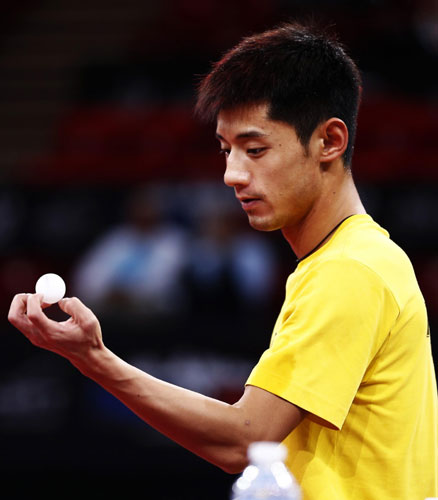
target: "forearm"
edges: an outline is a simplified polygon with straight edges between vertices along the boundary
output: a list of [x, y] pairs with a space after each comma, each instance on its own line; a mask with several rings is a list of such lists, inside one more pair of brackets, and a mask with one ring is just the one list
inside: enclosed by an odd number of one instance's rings
[[191, 451], [229, 472], [237, 472], [246, 464], [246, 448], [253, 438], [249, 419], [244, 408], [238, 405], [231, 405], [157, 379], [123, 361], [104, 347], [93, 352], [92, 358], [85, 363], [78, 361], [72, 362], [82, 373], [96, 382], [121, 401], [142, 419], [154, 428]]
[[8, 317], [12, 324], [25, 334], [34, 345], [53, 351], [66, 358], [85, 375], [96, 382], [116, 397], [146, 422], [159, 431], [193, 452], [229, 472], [239, 472], [247, 464], [246, 455], [248, 445], [254, 441], [281, 441], [299, 424], [306, 412], [286, 400], [260, 388], [247, 386], [241, 399], [233, 406], [159, 380], [126, 363], [104, 347], [99, 323], [93, 313], [76, 298], [62, 299], [58, 306], [71, 317], [63, 322], [54, 322], [42, 312], [42, 295], [19, 294], [14, 297]]

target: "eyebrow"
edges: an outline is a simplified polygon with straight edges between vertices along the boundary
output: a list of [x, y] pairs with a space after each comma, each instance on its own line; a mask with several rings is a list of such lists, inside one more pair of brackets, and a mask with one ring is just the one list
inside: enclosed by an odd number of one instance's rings
[[[266, 137], [268, 134], [255, 130], [250, 130], [243, 132], [239, 133], [236, 137], [236, 139], [249, 138], [255, 138]], [[217, 139], [225, 141], [225, 140], [221, 135], [216, 132], [215, 136], [216, 136]]]

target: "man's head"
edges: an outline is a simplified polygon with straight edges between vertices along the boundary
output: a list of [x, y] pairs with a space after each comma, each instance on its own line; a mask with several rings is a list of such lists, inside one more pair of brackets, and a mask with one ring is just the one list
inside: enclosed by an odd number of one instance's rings
[[334, 116], [344, 121], [348, 129], [348, 145], [343, 157], [345, 167], [350, 167], [352, 158], [357, 116], [361, 90], [361, 80], [359, 72], [353, 61], [348, 57], [340, 44], [331, 38], [310, 28], [295, 24], [283, 24], [278, 28], [244, 39], [218, 62], [200, 84], [196, 109], [198, 114], [206, 120], [215, 120], [221, 110], [235, 109], [244, 106], [264, 103], [268, 105], [270, 119], [284, 122], [294, 127], [301, 144], [306, 147], [313, 132], [318, 125]]

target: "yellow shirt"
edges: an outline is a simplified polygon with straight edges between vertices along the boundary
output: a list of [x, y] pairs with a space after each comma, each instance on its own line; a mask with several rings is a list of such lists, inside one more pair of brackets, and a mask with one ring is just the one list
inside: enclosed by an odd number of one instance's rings
[[289, 450], [288, 465], [302, 488], [304, 500], [419, 500], [438, 495], [437, 421], [437, 391], [425, 305], [411, 263], [403, 251], [389, 239], [389, 235], [367, 215], [355, 215], [344, 222], [324, 246], [299, 263], [287, 283], [285, 301], [275, 326], [269, 349], [264, 353], [248, 379], [247, 384], [257, 386], [277, 395], [308, 411], [308, 415], [284, 441]]

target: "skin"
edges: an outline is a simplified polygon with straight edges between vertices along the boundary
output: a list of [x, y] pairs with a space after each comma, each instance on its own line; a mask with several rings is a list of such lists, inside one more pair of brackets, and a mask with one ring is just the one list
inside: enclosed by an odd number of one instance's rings
[[[293, 404], [257, 387], [247, 386], [240, 400], [231, 405], [159, 380], [123, 361], [105, 346], [97, 317], [77, 298], [67, 298], [60, 301], [58, 306], [71, 317], [63, 322], [56, 322], [45, 316], [41, 294], [17, 294], [12, 301], [8, 317], [10, 322], [36, 346], [52, 351], [66, 358], [84, 375], [95, 381], [120, 400], [148, 424], [188, 449], [230, 473], [239, 473], [247, 464], [247, 446], [254, 441], [282, 441], [305, 418], [306, 412]], [[266, 106], [254, 106], [249, 108], [221, 112], [218, 118], [217, 134], [226, 157], [225, 183], [233, 189], [254, 228], [265, 231], [280, 229], [297, 256], [304, 255], [345, 216], [364, 212], [350, 175], [344, 168], [341, 157], [345, 149], [349, 133], [341, 120], [333, 118], [317, 127], [306, 149], [300, 144], [292, 126], [267, 119]]]
[[345, 168], [342, 158], [348, 143], [348, 131], [344, 121], [335, 118], [325, 121], [316, 128], [305, 148], [299, 141], [294, 128], [285, 123], [271, 120], [267, 117], [267, 104], [223, 111], [218, 115], [217, 135], [226, 158], [225, 184], [233, 188], [247, 215], [251, 226], [258, 230], [269, 231], [280, 229], [298, 258], [310, 252], [332, 228], [347, 216], [365, 212], [349, 170]]

